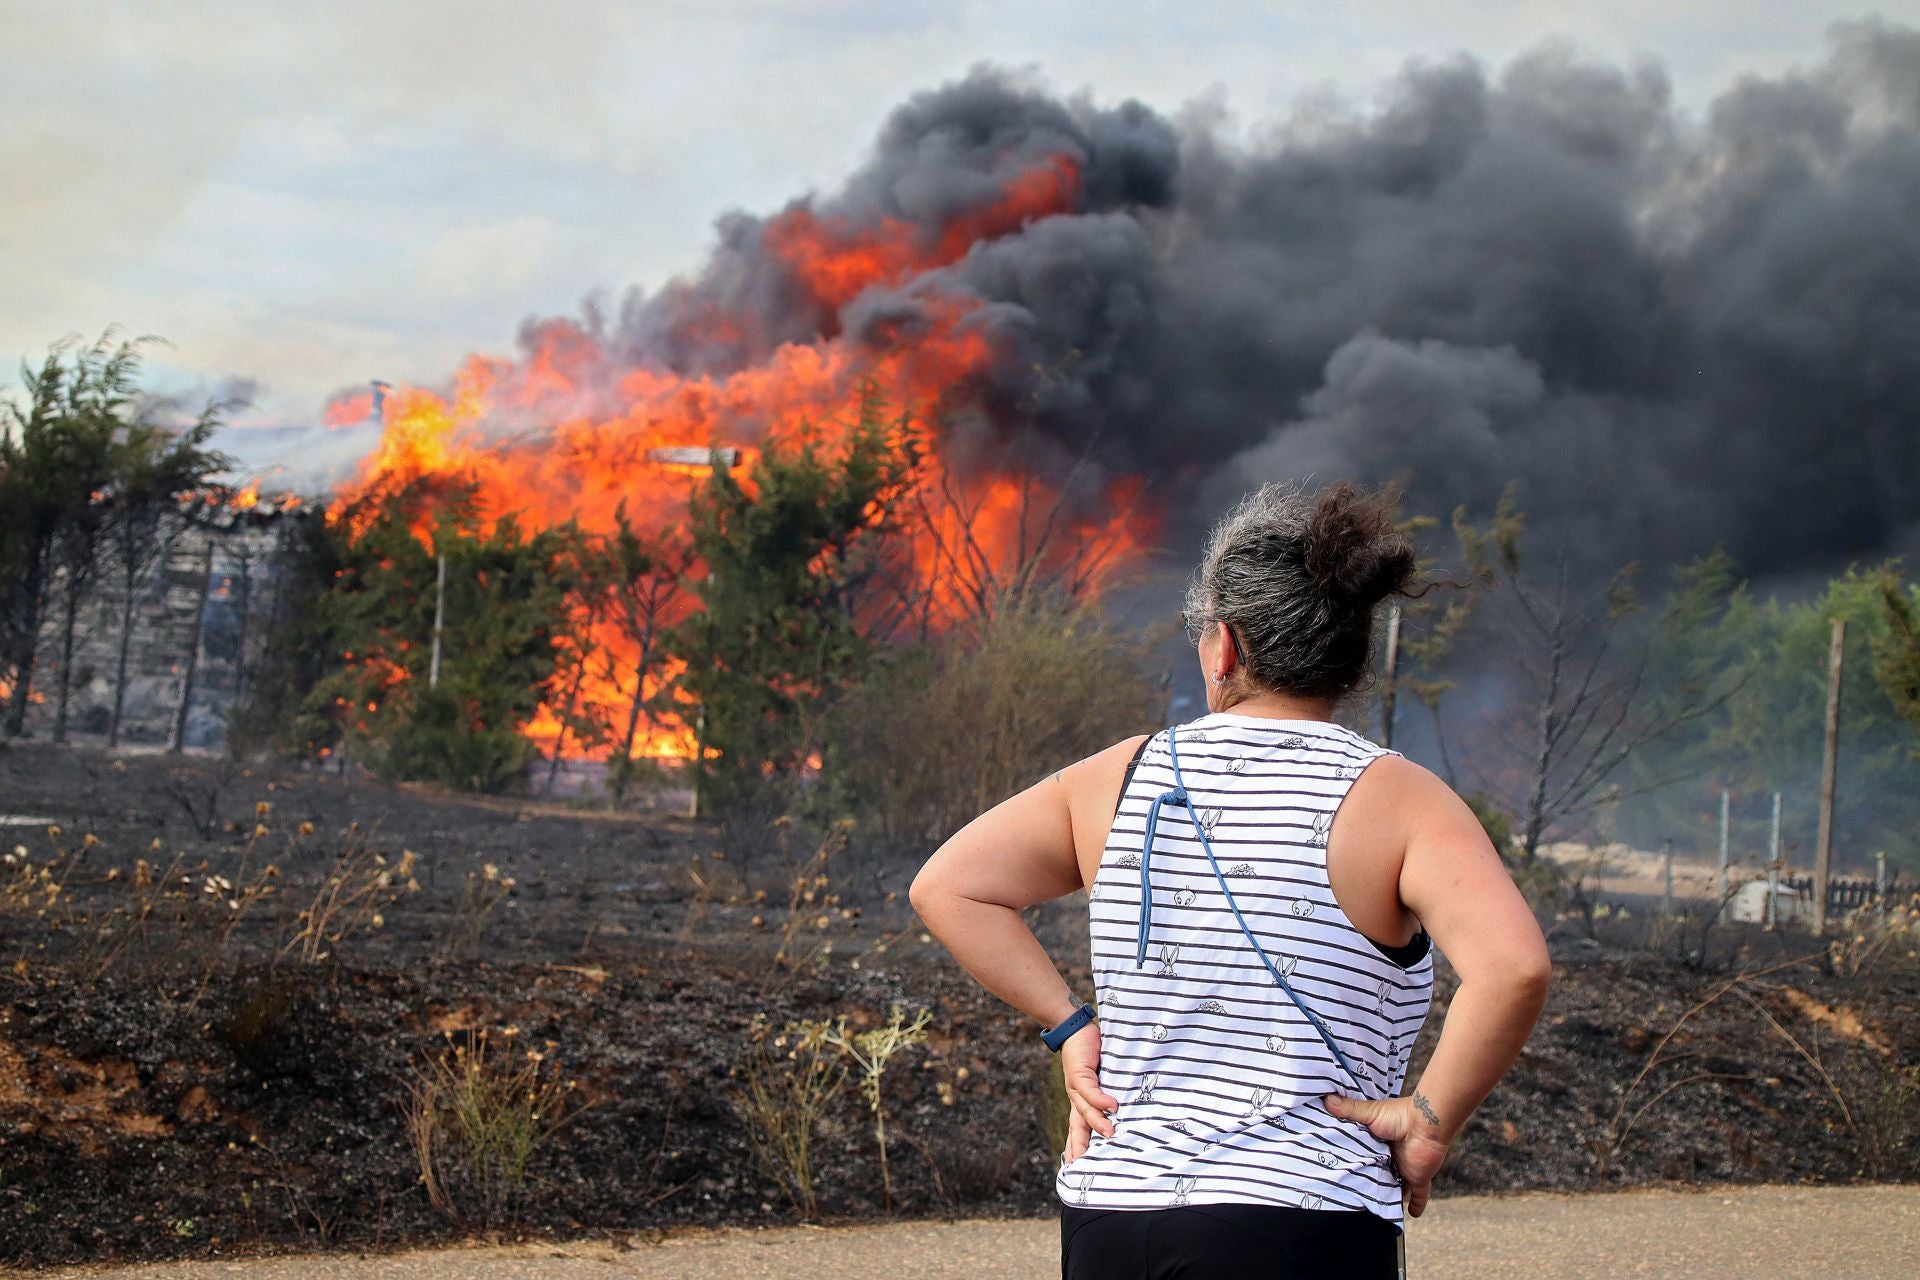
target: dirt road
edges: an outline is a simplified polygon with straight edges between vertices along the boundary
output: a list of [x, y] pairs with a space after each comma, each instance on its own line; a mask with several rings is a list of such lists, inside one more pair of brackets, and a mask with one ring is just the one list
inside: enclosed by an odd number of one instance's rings
[[[1920, 1186], [1853, 1188], [1758, 1188], [1572, 1196], [1463, 1197], [1441, 1201], [1408, 1235], [1409, 1276], [1421, 1280], [1559, 1280], [1685, 1277], [1689, 1280], [1909, 1279], [1920, 1273]], [[975, 1277], [1042, 1278], [1057, 1274], [1057, 1222], [1015, 1220], [853, 1228], [699, 1232], [626, 1248], [598, 1244], [434, 1251], [378, 1258], [310, 1257], [38, 1273], [42, 1280], [506, 1280], [578, 1280], [625, 1277], [666, 1280], [863, 1280], [876, 1277], [941, 1280]]]

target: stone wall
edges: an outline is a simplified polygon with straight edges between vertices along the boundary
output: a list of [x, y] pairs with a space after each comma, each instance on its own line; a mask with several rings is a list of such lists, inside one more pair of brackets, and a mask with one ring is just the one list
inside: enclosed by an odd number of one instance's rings
[[[149, 571], [134, 591], [127, 683], [120, 732], [122, 746], [163, 748], [170, 742], [194, 644], [196, 611], [202, 614], [184, 741], [189, 748], [224, 749], [228, 713], [259, 669], [270, 633], [284, 622], [286, 556], [301, 521], [319, 516], [319, 505], [264, 500], [249, 508], [193, 506], [170, 518], [164, 533], [172, 542], [163, 564]], [[103, 547], [100, 562], [78, 608], [69, 681], [68, 740], [105, 741], [111, 720], [126, 596], [121, 562], [111, 547]], [[29, 735], [44, 740], [54, 733], [60, 677], [66, 582], [56, 577], [45, 606], [26, 726]]]

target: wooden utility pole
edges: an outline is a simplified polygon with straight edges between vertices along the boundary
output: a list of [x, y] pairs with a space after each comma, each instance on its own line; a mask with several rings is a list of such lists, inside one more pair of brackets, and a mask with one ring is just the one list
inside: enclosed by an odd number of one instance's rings
[[1838, 734], [1846, 627], [1845, 619], [1834, 619], [1832, 626], [1828, 690], [1825, 721], [1825, 743], [1814, 876], [1814, 933], [1823, 937], [1826, 926], [1837, 771]]
[[1401, 619], [1401, 608], [1397, 602], [1390, 607], [1386, 642], [1381, 746], [1392, 748], [1397, 690], [1397, 657]]
[[195, 673], [202, 639], [203, 622], [211, 589], [214, 548], [214, 531], [209, 527], [203, 530], [207, 537], [199, 574], [199, 585], [191, 628], [191, 636], [186, 655], [181, 687], [168, 747], [170, 755], [183, 752], [191, 703]]
[[1674, 860], [1673, 840], [1669, 837], [1665, 840], [1663, 861], [1664, 867], [1663, 915], [1670, 920], [1674, 914], [1674, 882], [1673, 878]]

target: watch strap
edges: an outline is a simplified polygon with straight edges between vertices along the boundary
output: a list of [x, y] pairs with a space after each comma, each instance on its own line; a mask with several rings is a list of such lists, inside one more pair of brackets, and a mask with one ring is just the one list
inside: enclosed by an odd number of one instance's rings
[[1050, 1050], [1057, 1053], [1068, 1039], [1093, 1020], [1096, 1015], [1094, 1005], [1084, 1002], [1076, 1011], [1054, 1027], [1041, 1033], [1041, 1038]]

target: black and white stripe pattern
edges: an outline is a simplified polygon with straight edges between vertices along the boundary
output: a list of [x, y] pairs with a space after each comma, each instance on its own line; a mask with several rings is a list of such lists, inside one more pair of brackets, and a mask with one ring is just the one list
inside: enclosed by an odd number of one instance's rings
[[[1397, 1223], [1402, 1217], [1400, 1191], [1384, 1145], [1357, 1124], [1335, 1120], [1320, 1103], [1324, 1094], [1356, 1090], [1314, 1028], [1273, 981], [1234, 919], [1184, 807], [1163, 809], [1151, 858], [1152, 910], [1146, 965], [1134, 963], [1141, 904], [1140, 854], [1149, 806], [1176, 785], [1165, 732], [1149, 741], [1123, 795], [1088, 907], [1102, 1046], [1100, 1084], [1120, 1101], [1113, 1138], [1094, 1135], [1089, 1151], [1058, 1172], [1062, 1202], [1096, 1208], [1139, 1209], [1228, 1202], [1368, 1210]], [[1326, 873], [1325, 847], [1335, 811], [1364, 767], [1388, 751], [1334, 724], [1214, 713], [1179, 728], [1180, 765], [1194, 808], [1243, 917], [1289, 983], [1327, 1027], [1358, 1072], [1364, 1097], [1396, 1096], [1431, 999], [1432, 955], [1403, 968], [1358, 931], [1334, 899]]]

